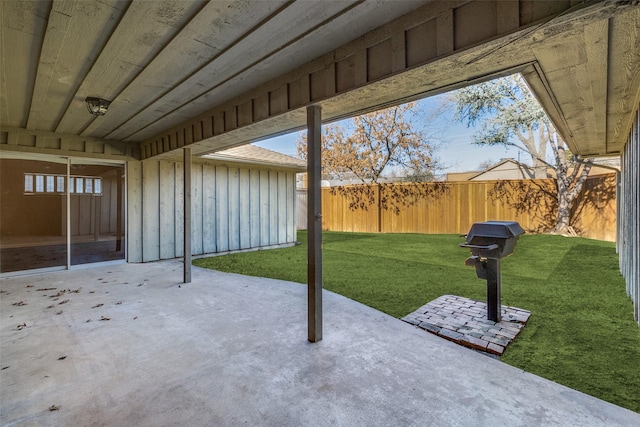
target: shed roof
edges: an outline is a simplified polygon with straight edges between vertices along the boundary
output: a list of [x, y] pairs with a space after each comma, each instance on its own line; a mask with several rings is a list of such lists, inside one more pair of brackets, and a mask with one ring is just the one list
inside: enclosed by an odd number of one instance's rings
[[287, 155], [250, 144], [235, 147], [219, 151], [202, 156], [202, 158], [246, 164], [261, 165], [291, 169], [298, 171], [306, 171], [306, 161]]

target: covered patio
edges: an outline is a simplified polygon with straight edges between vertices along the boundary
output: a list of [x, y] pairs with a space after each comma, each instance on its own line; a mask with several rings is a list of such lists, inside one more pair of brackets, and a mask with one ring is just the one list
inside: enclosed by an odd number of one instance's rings
[[[19, 198], [42, 204], [22, 206], [0, 231], [3, 246], [52, 235], [51, 230], [38, 230], [41, 212], [54, 215], [55, 235], [66, 248], [66, 258], [31, 275], [1, 278], [1, 424], [6, 425], [545, 425], [640, 425], [640, 415], [563, 387], [417, 330], [413, 326], [322, 289], [320, 174], [321, 124], [513, 73], [521, 72], [574, 153], [583, 157], [622, 156], [618, 244], [620, 265], [639, 320], [638, 245], [638, 171], [640, 75], [640, 8], [635, 1], [313, 1], [76, 1], [0, 1], [2, 48], [0, 107], [0, 162], [27, 162], [14, 180], [2, 180], [2, 207], [15, 207]], [[255, 176], [230, 166], [207, 168], [202, 156], [306, 127], [309, 132], [309, 286], [190, 269], [191, 256], [227, 251], [231, 237], [242, 240], [241, 218], [275, 218], [253, 213], [239, 183], [246, 177], [254, 189], [289, 188], [283, 177], [266, 169]], [[94, 169], [108, 167], [115, 195], [109, 232], [117, 237], [118, 264], [85, 269], [73, 261], [77, 216], [91, 212], [90, 200], [105, 196], [108, 179]], [[269, 241], [248, 241], [250, 249], [293, 243], [294, 233], [269, 224]], [[7, 195], [8, 182], [20, 183], [17, 196]], [[213, 228], [233, 231], [214, 240]], [[216, 211], [228, 199], [234, 209]]]
[[306, 286], [294, 283], [222, 273], [193, 267], [192, 284], [181, 284], [182, 264], [176, 260], [142, 264], [123, 264], [3, 279], [1, 305], [2, 368], [0, 375], [2, 387], [0, 424], [5, 425], [177, 425], [378, 426], [401, 425], [466, 426], [506, 425], [621, 426], [640, 425], [640, 415], [528, 373], [419, 330], [402, 321], [328, 291], [323, 292], [326, 317], [324, 339], [314, 344], [306, 341]]

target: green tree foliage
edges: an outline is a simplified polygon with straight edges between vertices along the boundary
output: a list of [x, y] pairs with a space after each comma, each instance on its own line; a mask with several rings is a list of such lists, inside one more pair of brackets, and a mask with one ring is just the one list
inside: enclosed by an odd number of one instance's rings
[[474, 134], [474, 143], [481, 145], [502, 145], [515, 147], [531, 156], [536, 178], [547, 178], [549, 170], [553, 171], [549, 176], [556, 179], [557, 217], [552, 232], [568, 235], [570, 229], [572, 204], [582, 189], [591, 166], [578, 163], [573, 160], [567, 146], [540, 105], [530, 91], [522, 75], [512, 75], [452, 92], [448, 99], [448, 104], [453, 107], [455, 119], [470, 126], [476, 126], [478, 130]]

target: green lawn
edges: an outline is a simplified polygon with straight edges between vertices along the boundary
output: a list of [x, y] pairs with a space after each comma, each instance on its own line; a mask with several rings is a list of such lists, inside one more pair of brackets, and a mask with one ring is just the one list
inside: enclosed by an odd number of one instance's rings
[[[618, 270], [618, 262], [614, 244], [587, 239], [545, 235], [525, 235], [520, 238], [514, 254], [502, 262], [502, 303], [530, 310], [533, 314], [523, 331], [501, 358], [504, 362], [640, 413], [640, 329], [633, 319], [632, 303], [625, 293], [625, 283]], [[324, 232], [323, 237], [323, 283], [325, 288], [358, 301], [396, 317], [402, 317], [441, 295], [452, 294], [480, 300], [486, 300], [484, 281], [476, 278], [475, 269], [462, 265], [469, 251], [456, 246], [464, 240], [456, 235], [376, 234]], [[259, 251], [194, 260], [195, 265], [223, 271], [306, 283], [306, 233], [301, 232], [297, 235], [302, 245], [281, 249]]]

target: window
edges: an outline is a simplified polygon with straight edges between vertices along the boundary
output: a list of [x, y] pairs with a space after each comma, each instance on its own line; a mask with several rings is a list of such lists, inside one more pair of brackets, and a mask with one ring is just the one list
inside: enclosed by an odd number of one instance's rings
[[60, 193], [64, 193], [65, 191], [65, 177], [63, 176], [57, 176], [57, 192]]
[[55, 177], [51, 175], [47, 175], [46, 178], [46, 191], [47, 193], [51, 193], [55, 192], [55, 181], [54, 179]]
[[[26, 173], [24, 176], [24, 194], [56, 194], [60, 195], [65, 193], [65, 175], [50, 175]], [[69, 189], [72, 194], [102, 195], [102, 178], [75, 176], [69, 177]]]
[[42, 175], [37, 175], [35, 176], [36, 182], [36, 192], [44, 192], [44, 176]]
[[34, 192], [33, 181], [33, 175], [29, 174], [25, 174], [25, 184], [24, 189], [25, 187], [25, 193], [32, 193]]

